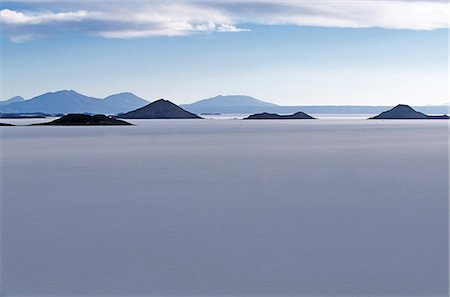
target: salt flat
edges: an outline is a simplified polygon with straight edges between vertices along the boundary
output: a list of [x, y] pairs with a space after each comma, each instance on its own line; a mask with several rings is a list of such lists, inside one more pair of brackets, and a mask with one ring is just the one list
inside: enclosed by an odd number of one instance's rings
[[330, 119], [313, 121], [169, 120], [135, 120], [136, 126], [110, 127], [1, 127], [2, 274], [4, 295], [46, 296], [131, 296], [239, 295], [244, 296], [343, 296], [354, 295], [391, 296], [448, 296], [448, 204], [448, 127], [446, 121], [379, 121]]

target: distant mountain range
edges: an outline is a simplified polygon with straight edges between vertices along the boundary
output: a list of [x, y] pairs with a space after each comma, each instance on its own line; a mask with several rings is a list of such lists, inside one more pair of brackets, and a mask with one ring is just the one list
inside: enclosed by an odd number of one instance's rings
[[[72, 90], [65, 90], [54, 92], [46, 93], [27, 100], [19, 96], [14, 97], [6, 101], [0, 101], [0, 113], [6, 114], [25, 113], [64, 114], [73, 113], [93, 113], [112, 114], [125, 113], [146, 106], [150, 102], [128, 92], [112, 95], [103, 99], [86, 96], [78, 93]], [[282, 106], [263, 101], [249, 96], [237, 95], [224, 96], [220, 95], [215, 97], [201, 100], [191, 104], [180, 105], [180, 107], [191, 113], [198, 114], [243, 114], [264, 113], [291, 114], [300, 110], [309, 114], [377, 114], [392, 107], [390, 106]], [[413, 106], [418, 111], [429, 114], [448, 114], [449, 105], [437, 105], [435, 106]]]
[[113, 114], [130, 111], [148, 104], [149, 102], [131, 93], [122, 93], [109, 96], [103, 99], [85, 96], [72, 90], [62, 90], [64, 91], [51, 92], [40, 95], [26, 101], [21, 97], [14, 97], [6, 101], [2, 101], [0, 108], [0, 113], [34, 113], [57, 114], [80, 113], [90, 113]]
[[[188, 111], [198, 114], [214, 114], [218, 113], [225, 114], [248, 114], [268, 112], [268, 113], [287, 114], [291, 114], [300, 110], [310, 114], [377, 114], [393, 106], [361, 106], [357, 105], [351, 106], [338, 105], [334, 106], [330, 105], [306, 106], [282, 106], [263, 101], [252, 97], [239, 95], [225, 96], [220, 95], [215, 97], [201, 100], [191, 104], [179, 105]], [[415, 106], [416, 109], [422, 112], [433, 114], [437, 114], [448, 113], [449, 105], [439, 105], [435, 106]]]

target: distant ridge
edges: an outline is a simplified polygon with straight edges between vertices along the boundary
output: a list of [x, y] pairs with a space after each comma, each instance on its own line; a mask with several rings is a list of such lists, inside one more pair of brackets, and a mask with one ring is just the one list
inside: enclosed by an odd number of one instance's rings
[[115, 94], [104, 98], [104, 104], [112, 106], [117, 106], [118, 110], [120, 106], [120, 110], [115, 113], [121, 112], [125, 112], [139, 108], [149, 104], [149, 101], [143, 99], [137, 96], [130, 92], [122, 92], [124, 93]]
[[[181, 107], [190, 112], [198, 114], [250, 114], [267, 112], [270, 113], [285, 114], [294, 113], [301, 109], [304, 113], [312, 114], [371, 114], [375, 115], [391, 107], [389, 106], [375, 106], [353, 105], [306, 105], [286, 106], [278, 105], [263, 101], [250, 96], [236, 95], [224, 96], [220, 95], [215, 97], [198, 101], [190, 104], [182, 104]], [[416, 106], [416, 109], [423, 112], [435, 114], [448, 112], [448, 105]]]
[[206, 99], [200, 100], [194, 103], [182, 105], [180, 106], [191, 112], [198, 113], [238, 113], [243, 111], [244, 113], [250, 110], [258, 109], [262, 109], [270, 107], [277, 107], [278, 105], [263, 101], [250, 96], [238, 95], [229, 95], [225, 96], [219, 95], [218, 96]]
[[110, 96], [103, 99], [86, 96], [79, 93], [73, 90], [61, 90], [63, 91], [50, 92], [34, 97], [28, 100], [14, 102], [0, 105], [0, 109], [1, 113], [34, 113], [57, 114], [80, 113], [117, 114], [115, 113], [126, 112], [148, 104], [149, 102], [130, 93], [122, 93]]
[[265, 113], [260, 113], [251, 115], [248, 117], [244, 119], [249, 120], [257, 119], [261, 120], [272, 120], [293, 119], [315, 119], [315, 118], [303, 112], [297, 112], [291, 115], [282, 115], [263, 112]]
[[387, 111], [385, 111], [378, 115], [370, 118], [371, 119], [448, 119], [450, 118], [446, 115], [438, 116], [433, 116], [427, 115], [421, 112], [419, 112], [410, 107], [410, 106], [402, 104], [400, 104]]
[[13, 97], [9, 99], [4, 101], [0, 101], [0, 106], [5, 106], [12, 103], [21, 102], [25, 101], [26, 100], [22, 97], [20, 96], [16, 96], [14, 97]]
[[199, 119], [200, 117], [192, 113], [187, 111], [175, 104], [167, 100], [160, 99], [140, 108], [133, 111], [128, 112], [119, 116], [120, 118], [129, 119]]
[[82, 95], [72, 90], [61, 90], [63, 91], [49, 92], [32, 98], [32, 99], [21, 102], [12, 103], [2, 107], [2, 113], [38, 113], [38, 112], [51, 114], [58, 113], [67, 113], [76, 112], [80, 113], [87, 112], [93, 112], [97, 113], [101, 112], [100, 106], [101, 104], [99, 99]]
[[219, 95], [214, 97], [206, 99], [200, 100], [191, 104], [186, 105], [193, 106], [201, 106], [205, 107], [210, 106], [214, 107], [215, 106], [278, 106], [275, 104], [271, 103], [260, 100], [250, 96], [240, 95], [227, 95], [225, 96]]
[[[112, 115], [131, 111], [149, 104], [149, 101], [143, 99], [129, 92], [125, 92], [109, 96], [104, 99], [86, 96], [70, 89], [61, 91], [45, 93], [27, 100], [19, 96], [17, 96], [5, 101], [0, 101], [0, 114], [36, 114], [53, 115], [73, 113], [108, 114]], [[268, 112], [268, 113], [287, 114], [296, 113], [299, 109], [308, 114], [359, 114], [376, 115], [390, 108], [390, 106], [338, 105], [310, 105], [282, 106], [263, 101], [250, 96], [238, 95], [234, 95], [224, 96], [220, 95], [215, 97], [201, 100], [191, 104], [180, 105], [183, 109], [194, 114], [250, 114]], [[418, 106], [413, 106], [414, 109], [425, 114], [446, 114], [450, 111], [447, 103], [440, 105]]]

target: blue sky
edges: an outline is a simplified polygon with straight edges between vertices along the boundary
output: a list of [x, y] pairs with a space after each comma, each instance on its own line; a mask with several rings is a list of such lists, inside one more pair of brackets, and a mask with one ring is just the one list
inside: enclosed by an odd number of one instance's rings
[[79, 1], [47, 2], [7, 1], [2, 4], [0, 22], [4, 26], [1, 34], [2, 100], [17, 95], [29, 98], [44, 92], [65, 89], [73, 89], [86, 95], [101, 97], [124, 91], [130, 91], [151, 101], [158, 98], [166, 98], [178, 103], [186, 103], [220, 94], [243, 94], [280, 104], [291, 105], [330, 104], [374, 105], [413, 104], [442, 104], [448, 100], [448, 33], [447, 24], [448, 10], [441, 12], [448, 5], [442, 1], [420, 2], [392, 1], [396, 5], [372, 1], [364, 1], [355, 6], [353, 1], [339, 1], [332, 5], [320, 6], [318, 2], [298, 1], [284, 2], [281, 6], [269, 1], [254, 4], [241, 0], [233, 6], [223, 1], [190, 2], [179, 1], [169, 6], [157, 2], [127, 1], [117, 8], [112, 1]]

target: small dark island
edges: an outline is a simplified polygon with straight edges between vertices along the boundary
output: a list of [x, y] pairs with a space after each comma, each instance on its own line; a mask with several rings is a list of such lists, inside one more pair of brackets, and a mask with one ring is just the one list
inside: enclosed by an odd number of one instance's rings
[[368, 119], [449, 119], [449, 116], [445, 115], [441, 115], [435, 116], [427, 115], [423, 113], [417, 111], [410, 107], [410, 106], [402, 104], [399, 104], [393, 108], [378, 115], [370, 118]]
[[183, 109], [177, 105], [167, 100], [160, 99], [140, 108], [123, 114], [117, 116], [125, 119], [200, 119], [202, 118]]
[[57, 125], [72, 126], [95, 125], [99, 126], [100, 125], [133, 125], [125, 121], [117, 119], [113, 117], [100, 114], [95, 115], [81, 114], [69, 114], [63, 116], [60, 118], [50, 122], [44, 123], [32, 124], [35, 125]]
[[14, 126], [16, 125], [5, 123], [0, 123], [0, 126]]
[[291, 115], [281, 115], [272, 113], [268, 113], [264, 112], [264, 113], [253, 114], [246, 118], [243, 119], [246, 120], [259, 119], [268, 120], [289, 119], [315, 119], [315, 118], [303, 112], [297, 112]]

